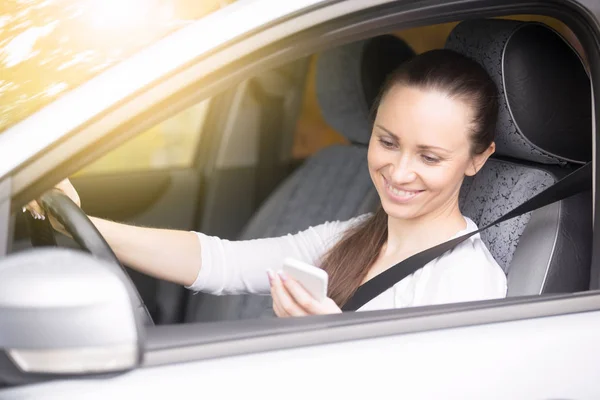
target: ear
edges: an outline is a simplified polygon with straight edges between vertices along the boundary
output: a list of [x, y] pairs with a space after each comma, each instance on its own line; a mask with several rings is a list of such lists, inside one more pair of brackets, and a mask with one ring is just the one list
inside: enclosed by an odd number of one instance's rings
[[488, 159], [495, 151], [495, 142], [492, 142], [488, 148], [483, 152], [472, 157], [471, 162], [466, 171], [465, 170], [465, 175], [470, 176], [474, 176], [483, 166]]

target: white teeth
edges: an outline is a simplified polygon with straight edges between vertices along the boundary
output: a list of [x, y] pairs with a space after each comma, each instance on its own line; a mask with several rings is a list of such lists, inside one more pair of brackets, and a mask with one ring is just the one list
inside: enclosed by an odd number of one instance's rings
[[387, 186], [388, 188], [394, 195], [405, 198], [410, 198], [415, 196], [418, 192], [410, 191], [411, 192], [397, 189], [388, 184]]

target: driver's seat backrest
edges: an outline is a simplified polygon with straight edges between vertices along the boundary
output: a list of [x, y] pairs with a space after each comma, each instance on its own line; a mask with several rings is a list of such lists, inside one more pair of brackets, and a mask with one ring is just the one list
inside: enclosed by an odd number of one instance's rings
[[[591, 159], [592, 129], [591, 85], [581, 59], [571, 46], [556, 32], [544, 24], [497, 19], [485, 20], [481, 19], [462, 22], [451, 33], [446, 44], [446, 48], [459, 52], [477, 61], [487, 70], [499, 89], [499, 111], [496, 135], [496, 153], [475, 177], [466, 179], [461, 190], [460, 199], [461, 211], [481, 227], [498, 218]], [[483, 232], [481, 236], [494, 257], [508, 275], [508, 296], [588, 290], [591, 255], [592, 219], [591, 192], [586, 192], [508, 221]]]
[[[414, 52], [405, 42], [395, 36], [383, 35], [366, 40], [352, 43], [334, 48], [320, 54], [317, 61], [316, 88], [320, 109], [327, 123], [348, 140], [351, 144], [326, 147], [310, 157], [270, 195], [242, 232], [239, 239], [250, 239], [281, 236], [292, 233], [332, 220], [345, 220], [374, 210], [379, 204], [379, 199], [371, 181], [367, 166], [367, 147], [371, 131], [370, 110], [387, 75], [399, 65], [413, 56]], [[271, 296], [245, 295], [214, 296], [205, 294], [194, 295], [194, 305], [186, 317], [187, 321], [225, 320], [266, 316], [273, 316]]]

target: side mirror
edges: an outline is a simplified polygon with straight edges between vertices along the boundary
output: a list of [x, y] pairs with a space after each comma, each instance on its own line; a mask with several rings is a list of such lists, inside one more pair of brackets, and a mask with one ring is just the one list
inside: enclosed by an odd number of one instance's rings
[[142, 355], [140, 338], [143, 328], [139, 315], [135, 312], [125, 284], [104, 262], [80, 251], [52, 248], [28, 250], [0, 260], [0, 383], [16, 382], [30, 375], [80, 375], [110, 373], [129, 370], [140, 364]]

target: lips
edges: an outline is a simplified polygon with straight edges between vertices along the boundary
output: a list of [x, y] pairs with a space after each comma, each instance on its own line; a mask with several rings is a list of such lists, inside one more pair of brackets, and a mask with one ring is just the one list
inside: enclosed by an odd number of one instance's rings
[[408, 202], [412, 200], [425, 190], [413, 190], [406, 188], [400, 188], [392, 186], [384, 177], [384, 182], [387, 194], [394, 202], [404, 203]]

